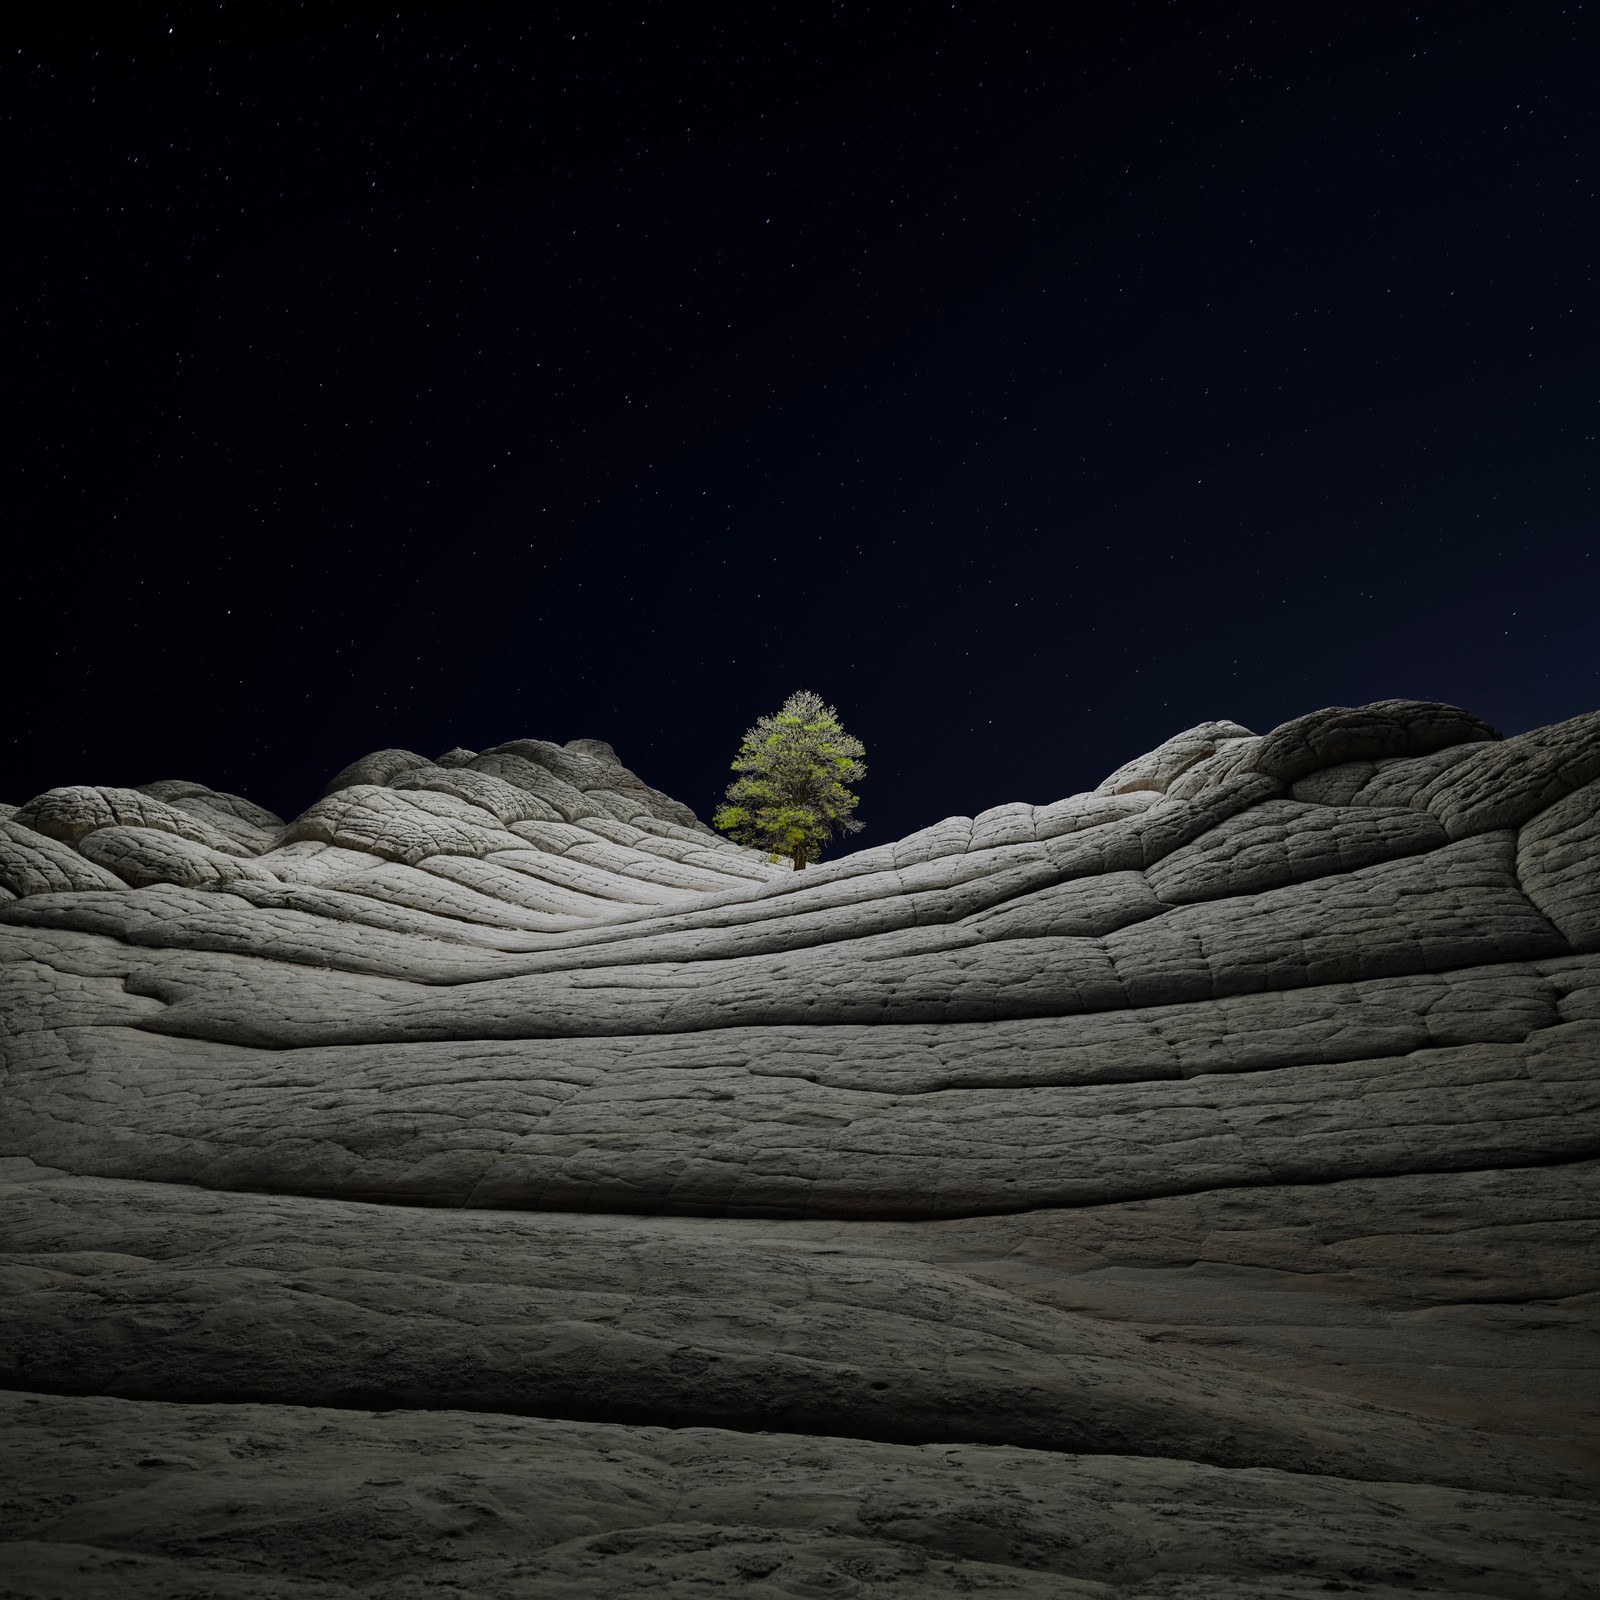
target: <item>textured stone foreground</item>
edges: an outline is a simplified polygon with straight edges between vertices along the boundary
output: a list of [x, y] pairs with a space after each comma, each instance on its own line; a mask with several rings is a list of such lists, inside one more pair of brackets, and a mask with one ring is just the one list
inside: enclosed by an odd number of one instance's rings
[[1592, 1596], [1600, 1570], [1600, 713], [1510, 739], [1446, 705], [1399, 701], [1313, 712], [1260, 738], [1229, 722], [1195, 727], [1069, 800], [1003, 806], [799, 873], [722, 840], [593, 740], [364, 757], [293, 823], [193, 782], [58, 789], [0, 811], [0, 1274], [0, 1597], [817, 1596]]

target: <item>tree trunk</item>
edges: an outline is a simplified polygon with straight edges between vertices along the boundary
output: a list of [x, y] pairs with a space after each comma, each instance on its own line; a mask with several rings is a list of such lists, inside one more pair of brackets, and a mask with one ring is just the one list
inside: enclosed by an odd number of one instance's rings
[[805, 853], [803, 847], [797, 847], [793, 853], [793, 865], [795, 870], [801, 870], [805, 868], [807, 864]]

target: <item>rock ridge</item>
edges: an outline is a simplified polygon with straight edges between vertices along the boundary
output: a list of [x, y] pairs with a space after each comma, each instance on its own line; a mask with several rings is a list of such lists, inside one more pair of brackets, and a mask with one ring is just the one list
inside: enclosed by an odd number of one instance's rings
[[1261, 735], [1222, 719], [1183, 731], [1085, 794], [960, 817], [800, 873], [721, 839], [594, 739], [364, 755], [293, 820], [189, 780], [61, 787], [0, 811], [0, 1360], [8, 1594], [350, 1597], [704, 1592], [1254, 1597], [1326, 1592], [1583, 1596], [1600, 1584], [1600, 1357], [1600, 712], [1510, 738], [1453, 705], [1395, 699], [1312, 712]]

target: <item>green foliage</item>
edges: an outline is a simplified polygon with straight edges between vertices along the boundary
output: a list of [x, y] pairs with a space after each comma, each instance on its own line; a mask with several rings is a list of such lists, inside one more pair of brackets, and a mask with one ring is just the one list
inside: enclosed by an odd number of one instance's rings
[[740, 843], [768, 851], [774, 860], [788, 855], [797, 870], [815, 860], [836, 832], [858, 833], [864, 825], [852, 816], [859, 798], [846, 787], [866, 775], [863, 743], [842, 729], [835, 711], [809, 690], [793, 693], [775, 715], [764, 716], [745, 734], [732, 768], [741, 775], [728, 787], [725, 804], [715, 813], [713, 824]]

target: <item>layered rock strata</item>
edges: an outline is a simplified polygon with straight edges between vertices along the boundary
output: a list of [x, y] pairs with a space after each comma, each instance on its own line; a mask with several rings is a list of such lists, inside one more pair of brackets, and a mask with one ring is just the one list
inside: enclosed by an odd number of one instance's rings
[[6, 1595], [291, 1596], [994, 1593], [1044, 1596], [1587, 1595], [1599, 1579], [1600, 713], [1509, 740], [1452, 706], [1395, 701], [1315, 712], [1260, 737], [1226, 721], [1187, 730], [1084, 795], [962, 818], [801, 873], [723, 841], [592, 740], [363, 757], [293, 823], [192, 782], [50, 790], [0, 819], [4, 1440]]

